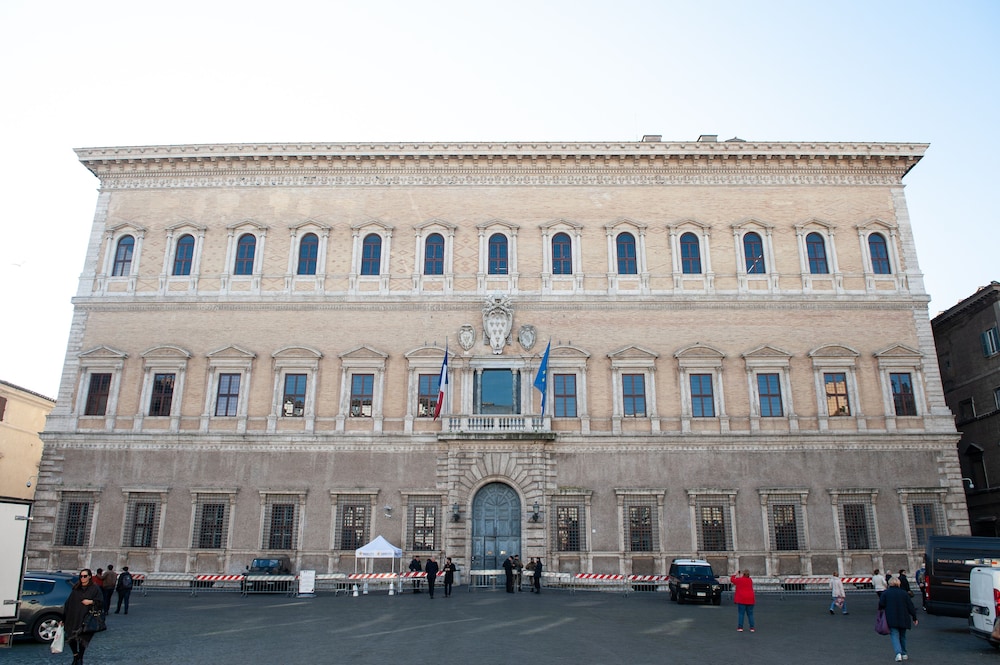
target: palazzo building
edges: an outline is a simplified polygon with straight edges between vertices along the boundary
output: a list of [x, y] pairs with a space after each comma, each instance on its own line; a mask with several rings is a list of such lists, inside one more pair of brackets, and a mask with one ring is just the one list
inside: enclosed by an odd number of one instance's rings
[[157, 146], [79, 149], [79, 160], [99, 179], [99, 193], [56, 405], [47, 422], [30, 545], [30, 566], [63, 569], [112, 562], [146, 572], [240, 572], [254, 555], [288, 554], [298, 569], [352, 572], [355, 549], [380, 534], [407, 552], [452, 556], [462, 569], [496, 569], [507, 555], [541, 556], [551, 571], [658, 574], [676, 557], [704, 556], [721, 572], [749, 567], [761, 575], [852, 573], [918, 567], [927, 535], [970, 532], [954, 422], [945, 402], [902, 181], [927, 150], [924, 144], [717, 141], [667, 142], [649, 135], [639, 142], [351, 143]]

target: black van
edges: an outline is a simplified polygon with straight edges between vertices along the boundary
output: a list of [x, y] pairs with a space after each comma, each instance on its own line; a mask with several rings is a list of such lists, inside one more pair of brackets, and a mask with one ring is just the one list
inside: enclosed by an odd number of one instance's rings
[[967, 564], [966, 561], [981, 559], [1000, 559], [1000, 538], [990, 537], [948, 536], [931, 536], [927, 542], [925, 556], [925, 576], [926, 609], [929, 614], [962, 617], [968, 617], [971, 609], [969, 583], [971, 570], [976, 564]]

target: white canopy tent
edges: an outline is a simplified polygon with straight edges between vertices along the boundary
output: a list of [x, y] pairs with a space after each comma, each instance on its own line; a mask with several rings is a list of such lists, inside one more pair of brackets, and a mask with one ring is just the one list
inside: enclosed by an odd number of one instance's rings
[[402, 559], [402, 550], [389, 542], [383, 536], [379, 535], [369, 543], [355, 550], [355, 572], [358, 572], [358, 562], [363, 560], [365, 563], [365, 570], [361, 572], [370, 572], [375, 559], [392, 559], [392, 573], [396, 572], [395, 562]]

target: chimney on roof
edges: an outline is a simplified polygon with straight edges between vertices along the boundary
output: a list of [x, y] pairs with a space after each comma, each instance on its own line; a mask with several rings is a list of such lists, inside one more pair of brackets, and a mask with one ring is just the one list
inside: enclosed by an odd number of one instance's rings
[[718, 135], [709, 135], [703, 134], [698, 137], [697, 142], [718, 142]]
[[662, 135], [655, 135], [647, 134], [643, 136], [641, 142], [662, 142]]

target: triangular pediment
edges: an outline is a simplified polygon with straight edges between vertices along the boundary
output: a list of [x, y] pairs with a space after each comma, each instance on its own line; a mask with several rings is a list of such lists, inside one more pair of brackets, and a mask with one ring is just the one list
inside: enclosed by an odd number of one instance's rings
[[707, 233], [711, 229], [710, 225], [691, 218], [686, 218], [668, 226], [668, 228], [679, 233], [687, 231], [691, 231]]
[[883, 230], [892, 230], [896, 228], [895, 224], [883, 220], [879, 218], [872, 218], [856, 226], [860, 230], [870, 230], [874, 231]]
[[146, 228], [133, 222], [125, 221], [107, 227], [106, 231], [114, 235], [117, 235], [123, 232], [131, 231], [142, 234], [145, 234]]
[[235, 345], [229, 345], [208, 353], [207, 356], [213, 359], [251, 359], [256, 358], [256, 354], [252, 352]]
[[207, 226], [199, 225], [189, 220], [183, 220], [175, 224], [168, 226], [165, 230], [169, 232], [173, 232], [176, 236], [180, 232], [188, 231], [191, 232], [203, 232], [207, 231]]
[[902, 344], [895, 344], [873, 354], [879, 358], [922, 358], [923, 354], [916, 349]]
[[313, 230], [314, 231], [324, 231], [328, 232], [333, 229], [329, 224], [322, 223], [310, 218], [288, 227], [290, 230], [305, 231]]
[[539, 225], [539, 229], [559, 230], [570, 229], [581, 230], [584, 226], [578, 222], [577, 222], [563, 218], [559, 218]]
[[836, 228], [834, 224], [818, 218], [813, 218], [801, 224], [795, 225], [795, 228], [804, 232], [815, 230], [822, 230], [828, 232], [832, 231]]
[[613, 230], [618, 230], [620, 231], [625, 230], [621, 227], [630, 227], [636, 230], [645, 230], [648, 226], [647, 224], [625, 217], [620, 217], [605, 225], [606, 230], [610, 231]]
[[518, 225], [499, 218], [495, 218], [481, 224], [478, 224], [476, 228], [485, 231], [495, 230], [498, 227], [502, 227], [512, 232], [516, 232], [520, 227]]
[[630, 345], [608, 354], [608, 357], [613, 360], [648, 359], [656, 359], [660, 355], [653, 351], [636, 345]]
[[128, 357], [128, 353], [103, 345], [102, 345], [81, 353], [77, 356], [82, 359], [124, 359]]
[[269, 227], [266, 225], [251, 219], [246, 219], [227, 226], [226, 228], [233, 231], [254, 229], [260, 232], [267, 231]]
[[743, 357], [749, 359], [776, 358], [788, 358], [792, 357], [792, 354], [779, 348], [768, 345], [763, 345], [743, 354]]
[[360, 345], [349, 350], [339, 356], [340, 359], [363, 360], [373, 359], [384, 360], [388, 358], [388, 354], [384, 353], [366, 345]]
[[352, 226], [352, 230], [364, 230], [381, 229], [386, 232], [390, 232], [394, 230], [393, 226], [377, 218], [372, 218], [364, 222]]
[[456, 224], [437, 218], [433, 218], [412, 227], [416, 230], [423, 231], [434, 229], [441, 229], [454, 231], [458, 228]]
[[732, 228], [737, 229], [741, 229], [746, 231], [755, 230], [766, 230], [773, 229], [774, 225], [763, 221], [757, 218], [749, 217], [732, 225]]

